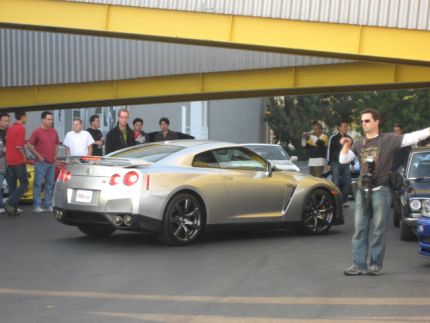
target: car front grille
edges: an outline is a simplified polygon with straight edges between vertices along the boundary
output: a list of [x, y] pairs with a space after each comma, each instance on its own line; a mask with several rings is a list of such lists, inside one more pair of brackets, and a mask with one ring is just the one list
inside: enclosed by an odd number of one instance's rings
[[427, 244], [430, 244], [430, 237], [426, 237], [422, 238], [422, 241]]

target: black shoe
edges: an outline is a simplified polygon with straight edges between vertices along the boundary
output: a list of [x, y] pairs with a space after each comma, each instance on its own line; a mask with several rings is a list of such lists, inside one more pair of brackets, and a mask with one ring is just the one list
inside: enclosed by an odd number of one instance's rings
[[335, 222], [334, 220], [333, 225], [342, 225], [346, 222], [344, 222], [344, 218], [343, 216], [341, 217], [336, 217]]
[[8, 215], [14, 216], [18, 215], [17, 211], [15, 207], [10, 205], [6, 202], [4, 205], [4, 207]]

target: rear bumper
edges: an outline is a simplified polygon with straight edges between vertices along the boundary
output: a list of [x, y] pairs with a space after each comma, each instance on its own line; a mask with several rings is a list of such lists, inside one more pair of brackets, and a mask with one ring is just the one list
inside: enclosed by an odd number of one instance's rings
[[419, 244], [418, 249], [420, 255], [430, 257], [430, 218], [425, 217], [421, 217], [417, 222], [417, 232]]
[[[57, 220], [62, 223], [68, 225], [76, 226], [88, 224], [103, 225], [108, 225], [118, 230], [142, 232], [162, 232], [162, 221], [143, 215], [137, 214], [114, 212], [116, 213], [106, 213], [94, 212], [80, 211], [55, 207], [54, 210], [54, 215]], [[132, 221], [130, 224], [126, 224], [124, 220], [125, 216], [131, 217]], [[118, 216], [121, 220], [120, 224], [114, 220], [118, 220]]]

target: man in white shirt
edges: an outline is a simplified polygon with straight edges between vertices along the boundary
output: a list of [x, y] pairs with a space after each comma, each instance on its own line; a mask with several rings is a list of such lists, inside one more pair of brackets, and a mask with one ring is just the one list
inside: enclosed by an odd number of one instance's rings
[[66, 148], [66, 154], [70, 156], [88, 156], [92, 155], [92, 145], [94, 142], [94, 140], [89, 132], [85, 130], [82, 130], [83, 126], [81, 119], [74, 119], [72, 126], [73, 130], [67, 133], [64, 139], [63, 144]]
[[312, 132], [304, 132], [302, 135], [302, 146], [307, 150], [309, 157], [309, 174], [316, 177], [322, 177], [324, 172], [324, 167], [326, 164], [326, 160], [328, 140], [328, 136], [323, 133], [323, 128], [321, 124], [317, 122], [314, 122]]

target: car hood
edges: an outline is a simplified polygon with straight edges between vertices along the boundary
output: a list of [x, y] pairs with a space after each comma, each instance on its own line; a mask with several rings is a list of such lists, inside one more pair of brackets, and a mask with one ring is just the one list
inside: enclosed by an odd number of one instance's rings
[[410, 184], [413, 189], [413, 190], [411, 193], [411, 195], [419, 196], [424, 197], [430, 197], [430, 181], [426, 182], [418, 182], [414, 180], [410, 180]]
[[289, 160], [269, 160], [269, 161], [271, 164], [276, 165], [277, 168], [281, 170], [300, 171], [300, 170], [294, 163]]

